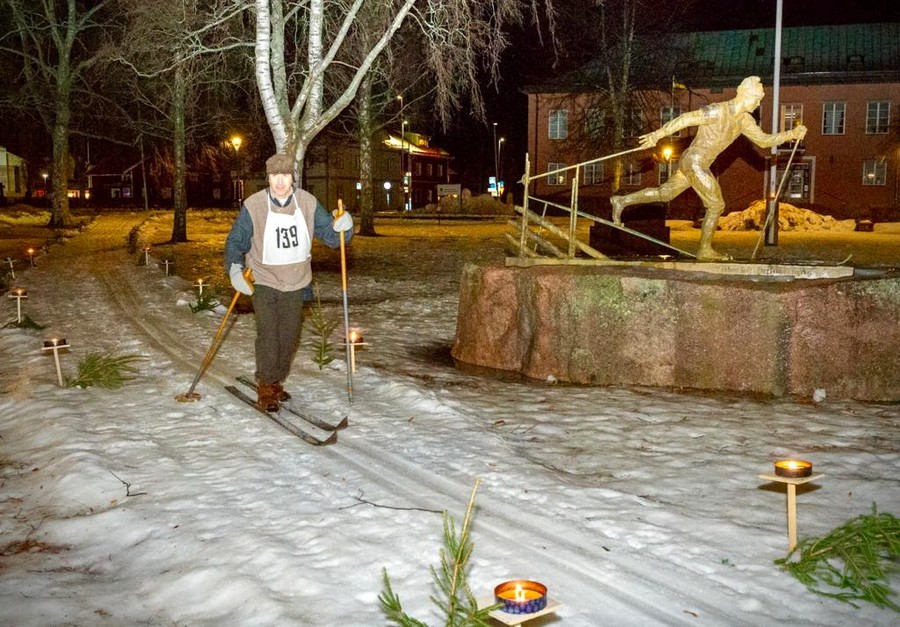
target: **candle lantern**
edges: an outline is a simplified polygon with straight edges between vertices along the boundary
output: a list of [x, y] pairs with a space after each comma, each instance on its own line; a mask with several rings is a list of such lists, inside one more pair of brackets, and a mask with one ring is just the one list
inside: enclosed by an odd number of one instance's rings
[[17, 301], [17, 324], [21, 324], [22, 320], [22, 308], [21, 303], [22, 299], [27, 298], [27, 291], [22, 288], [16, 288], [7, 293], [9, 298], [15, 298]]
[[34, 259], [35, 250], [32, 248], [28, 248], [26, 252], [29, 256], [30, 261], [30, 265], [33, 267], [35, 266]]
[[150, 246], [146, 246], [143, 248], [144, 256], [144, 263], [145, 267], [150, 265], [149, 257], [149, 253], [151, 249]]
[[539, 612], [547, 607], [547, 587], [539, 582], [528, 580], [514, 580], [502, 583], [494, 588], [495, 602], [504, 604], [500, 609], [504, 612], [514, 614], [530, 614]]
[[348, 333], [346, 344], [349, 348], [350, 356], [350, 364], [351, 374], [356, 372], [355, 356], [356, 348], [366, 345], [361, 331], [357, 328], [351, 328]]
[[5, 262], [9, 265], [11, 277], [13, 279], [15, 279], [14, 264], [13, 259], [8, 256], [5, 258]]
[[53, 352], [59, 387], [64, 386], [59, 357], [59, 351], [70, 347], [65, 338], [53, 338], [44, 340], [42, 350]]
[[787, 477], [796, 478], [807, 477], [811, 475], [813, 467], [812, 463], [804, 460], [796, 460], [790, 459], [788, 460], [780, 460], [775, 462], [775, 475], [782, 477]]

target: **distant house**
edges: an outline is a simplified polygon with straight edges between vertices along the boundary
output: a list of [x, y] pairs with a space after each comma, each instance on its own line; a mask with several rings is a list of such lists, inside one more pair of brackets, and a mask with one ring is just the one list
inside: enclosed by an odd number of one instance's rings
[[[839, 217], [898, 219], [898, 175], [900, 171], [900, 45], [900, 23], [784, 28], [782, 35], [778, 130], [783, 130], [800, 121], [808, 127], [808, 134], [799, 147], [782, 195], [783, 201]], [[681, 113], [735, 97], [735, 88], [745, 76], [760, 75], [768, 93], [756, 114], [763, 130], [772, 131], [775, 29], [744, 30], [674, 34], [671, 48], [681, 54], [678, 73], [670, 85], [642, 89], [636, 95], [626, 123], [628, 139], [625, 148], [637, 145], [637, 137], [656, 128]], [[595, 109], [597, 89], [561, 82], [552, 87], [526, 88], [529, 108], [528, 150], [533, 173], [547, 172], [602, 156], [603, 152], [586, 150], [586, 140], [607, 118]], [[723, 190], [728, 212], [745, 209], [752, 201], [767, 196], [772, 155], [741, 138], [715, 162], [714, 171]], [[620, 193], [663, 183], [676, 165], [681, 151], [692, 141], [693, 127], [658, 143], [656, 150], [632, 153], [625, 158]], [[579, 170], [579, 199], [608, 209], [612, 162], [601, 162]], [[569, 191], [571, 176], [555, 176], [535, 181], [534, 194], [551, 197]], [[699, 217], [702, 213], [698, 197], [689, 191], [671, 202], [670, 213]], [[782, 145], [777, 162], [777, 182], [781, 179], [791, 144]]]
[[0, 185], [2, 185], [2, 193], [0, 197], [10, 200], [18, 201], [22, 199], [26, 196], [27, 186], [27, 165], [24, 159], [8, 151], [4, 146], [0, 146]]
[[[376, 211], [401, 211], [406, 206], [410, 208], [423, 208], [428, 204], [437, 202], [437, 185], [451, 182], [450, 154], [442, 149], [431, 146], [427, 136], [408, 132], [401, 136], [382, 134], [377, 142], [373, 142], [373, 167]], [[328, 137], [316, 143], [307, 154], [303, 186], [328, 207], [335, 207], [337, 199], [341, 198], [349, 209], [353, 210], [359, 207], [359, 147], [357, 143]]]

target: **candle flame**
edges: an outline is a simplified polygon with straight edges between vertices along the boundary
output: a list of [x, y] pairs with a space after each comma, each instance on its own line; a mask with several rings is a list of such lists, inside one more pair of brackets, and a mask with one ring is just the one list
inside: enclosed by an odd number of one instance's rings
[[515, 591], [515, 600], [518, 602], [523, 602], [526, 600], [525, 596], [525, 592], [521, 584], [516, 584]]

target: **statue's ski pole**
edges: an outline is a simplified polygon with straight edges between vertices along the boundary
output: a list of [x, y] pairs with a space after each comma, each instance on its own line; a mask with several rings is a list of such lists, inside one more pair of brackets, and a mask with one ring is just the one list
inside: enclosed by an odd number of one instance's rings
[[777, 211], [777, 204], [780, 198], [784, 184], [791, 170], [792, 163], [801, 139], [796, 139], [792, 149], [784, 171], [773, 200], [774, 207], [768, 212], [755, 247], [751, 256], [751, 260], [755, 259], [760, 246], [773, 217]]
[[[352, 387], [353, 389], [352, 378], [351, 349], [348, 304], [348, 289], [345, 244], [345, 232], [340, 232], [340, 248], [343, 304], [345, 354], [347, 373], [347, 388], [348, 400], [351, 404], [353, 400]], [[338, 199], [338, 206], [336, 217], [340, 217], [344, 212], [342, 199]]]

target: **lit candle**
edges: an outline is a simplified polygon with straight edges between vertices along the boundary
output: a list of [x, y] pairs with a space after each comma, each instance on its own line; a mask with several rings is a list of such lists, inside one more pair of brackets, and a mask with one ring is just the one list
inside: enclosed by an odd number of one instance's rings
[[775, 474], [782, 477], [797, 478], [806, 477], [811, 475], [813, 466], [810, 461], [789, 459], [787, 460], [780, 460], [775, 462]]
[[503, 604], [502, 611], [514, 614], [531, 614], [545, 609], [547, 604], [547, 587], [538, 582], [525, 580], [503, 582], [495, 588], [495, 598], [497, 602]]

